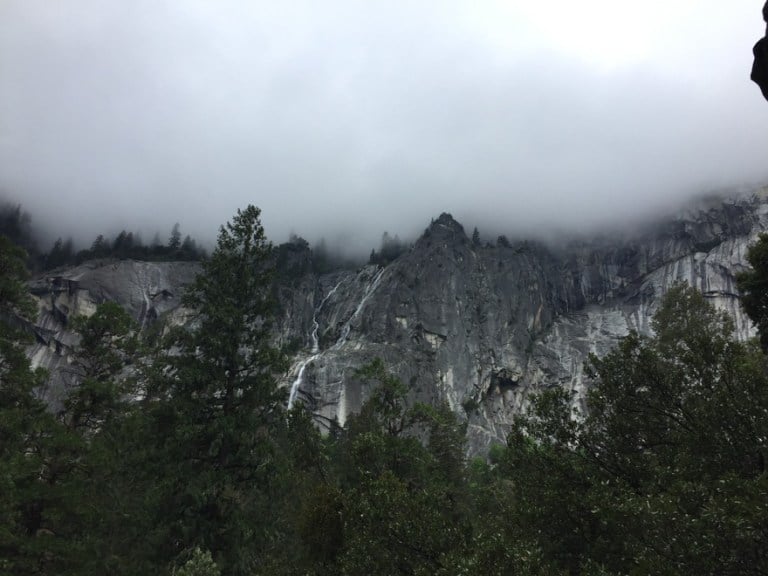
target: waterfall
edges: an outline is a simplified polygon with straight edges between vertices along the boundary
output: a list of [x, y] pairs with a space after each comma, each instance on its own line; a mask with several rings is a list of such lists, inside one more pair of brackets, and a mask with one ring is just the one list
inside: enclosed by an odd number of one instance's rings
[[287, 408], [292, 409], [301, 384], [303, 379], [304, 372], [307, 366], [320, 356], [318, 332], [319, 328], [319, 323], [317, 317], [328, 300], [337, 290], [343, 282], [343, 280], [334, 286], [332, 290], [324, 297], [315, 309], [313, 313], [312, 323], [313, 327], [310, 335], [312, 343], [311, 351], [311, 355], [300, 363], [297, 376], [291, 386]]
[[367, 301], [376, 289], [378, 286], [385, 269], [381, 267], [367, 287], [360, 302], [352, 315], [345, 324], [343, 328], [340, 336], [333, 348], [337, 350], [343, 346], [347, 339], [351, 330], [351, 324], [359, 315]]
[[[326, 295], [314, 311], [312, 322], [312, 330], [310, 336], [312, 345], [309, 357], [299, 363], [296, 377], [291, 386], [288, 403], [288, 410], [292, 409], [304, 377], [305, 370], [307, 366], [325, 353], [320, 351], [318, 333], [319, 328], [318, 315], [328, 300], [337, 290], [344, 280], [342, 280]], [[332, 349], [337, 351], [345, 344], [351, 330], [351, 324], [360, 314], [367, 301], [379, 285], [385, 268], [381, 268], [376, 273], [365, 288], [361, 299], [354, 311], [342, 328], [341, 334]]]
[[134, 271], [136, 278], [136, 287], [143, 301], [141, 310], [139, 315], [140, 325], [140, 331], [144, 331], [147, 321], [148, 313], [152, 305], [149, 295], [149, 287], [150, 283], [147, 277], [147, 263], [136, 263], [134, 266]]
[[343, 280], [334, 286], [334, 287], [322, 300], [314, 312], [313, 317], [313, 328], [311, 334], [312, 346], [311, 350], [312, 354], [319, 354], [319, 341], [318, 337], [319, 323], [317, 319], [317, 316], [327, 301], [337, 290], [343, 281]]

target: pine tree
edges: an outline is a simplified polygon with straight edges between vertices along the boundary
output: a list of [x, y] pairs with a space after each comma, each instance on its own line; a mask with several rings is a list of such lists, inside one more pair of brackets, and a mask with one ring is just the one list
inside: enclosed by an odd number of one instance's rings
[[25, 252], [0, 235], [0, 574], [54, 574], [66, 572], [77, 552], [76, 539], [73, 535], [78, 524], [67, 487], [76, 459], [73, 449], [75, 444], [35, 392], [44, 382], [44, 372], [31, 369], [24, 347], [29, 339], [25, 328], [37, 312], [22, 280], [26, 277]]
[[752, 269], [741, 273], [737, 277], [737, 286], [742, 295], [741, 303], [744, 310], [758, 329], [761, 345], [764, 351], [768, 351], [768, 234], [761, 234], [757, 242], [750, 247], [747, 252], [747, 259]]
[[167, 367], [161, 374], [160, 399], [153, 407], [155, 433], [162, 460], [155, 471], [165, 489], [158, 491], [156, 532], [152, 539], [160, 543], [161, 553], [178, 553], [198, 546], [209, 551], [227, 574], [247, 574], [274, 536], [271, 510], [278, 492], [280, 452], [278, 441], [285, 426], [284, 391], [278, 389], [274, 375], [285, 368], [281, 353], [271, 345], [270, 327], [275, 308], [271, 296], [271, 244], [266, 240], [257, 207], [249, 206], [220, 229], [217, 246], [210, 258], [203, 263], [201, 273], [184, 295], [184, 305], [196, 312], [193, 330], [176, 330], [168, 341], [174, 352], [166, 357]]
[[[446, 406], [408, 405], [406, 387], [377, 359], [359, 371], [357, 377], [376, 386], [358, 414], [351, 417], [336, 446], [334, 462], [338, 476], [338, 485], [324, 486], [306, 497], [301, 535], [309, 553], [328, 567], [326, 573], [355, 574], [461, 574], [455, 561], [466, 551], [468, 519], [465, 514], [464, 445], [465, 429]], [[323, 534], [315, 534], [310, 527], [313, 522], [323, 526]]]
[[181, 236], [180, 227], [179, 223], [175, 223], [172, 229], [171, 234], [168, 241], [168, 248], [172, 253], [180, 248], [181, 244]]
[[764, 357], [755, 344], [735, 341], [732, 321], [724, 312], [715, 310], [701, 294], [683, 284], [670, 288], [653, 320], [654, 336], [648, 339], [632, 333], [604, 358], [591, 357], [587, 368], [594, 381], [587, 395], [587, 414], [574, 419], [571, 394], [559, 389], [549, 390], [533, 400], [528, 416], [519, 416], [498, 469], [514, 488], [509, 497], [516, 503], [506, 521], [535, 536], [536, 546], [559, 569], [573, 573], [601, 568], [595, 573], [764, 574], [767, 567], [766, 458], [768, 454], [768, 384]]
[[51, 250], [45, 260], [45, 269], [52, 269], [70, 263], [73, 259], [73, 243], [71, 239], [64, 241], [59, 237], [55, 242]]
[[76, 364], [82, 372], [83, 379], [67, 398], [64, 417], [73, 428], [82, 429], [83, 433], [92, 433], [103, 428], [106, 420], [119, 415], [125, 410], [130, 399], [137, 394], [131, 378], [119, 375], [132, 361], [138, 346], [133, 322], [127, 312], [118, 303], [106, 302], [98, 306], [96, 312], [89, 317], [76, 317], [72, 323], [72, 328], [80, 334], [80, 342], [76, 351]]
[[92, 254], [91, 257], [96, 258], [102, 258], [107, 257], [110, 253], [112, 249], [110, 241], [106, 239], [103, 235], [99, 234], [92, 244], [90, 250]]
[[472, 234], [472, 242], [473, 246], [480, 246], [481, 242], [479, 232], [477, 227], [475, 227]]

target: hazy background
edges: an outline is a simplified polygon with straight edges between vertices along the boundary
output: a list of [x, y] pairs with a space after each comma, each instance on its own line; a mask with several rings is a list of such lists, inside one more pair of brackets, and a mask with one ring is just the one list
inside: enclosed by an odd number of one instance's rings
[[760, 0], [582, 0], [360, 1], [66, 0], [0, 0], [0, 194], [20, 202], [50, 233], [89, 243], [97, 233], [122, 229], [168, 232], [174, 222], [200, 239], [213, 238], [217, 227], [247, 202], [260, 206], [269, 237], [282, 242], [292, 230], [314, 241], [321, 236], [367, 252], [386, 230], [408, 237], [445, 210], [465, 223], [518, 235], [549, 228], [574, 229], [637, 218], [674, 206], [693, 194], [768, 180], [768, 105], [749, 79], [752, 46], [763, 33]]

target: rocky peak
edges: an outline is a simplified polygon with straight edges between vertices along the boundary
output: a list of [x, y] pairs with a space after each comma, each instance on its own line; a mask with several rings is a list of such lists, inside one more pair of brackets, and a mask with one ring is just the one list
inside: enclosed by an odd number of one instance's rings
[[417, 248], [429, 247], [436, 244], [444, 246], [453, 245], [462, 245], [467, 244], [469, 240], [462, 225], [454, 219], [452, 215], [448, 213], [442, 213], [439, 217], [430, 224], [416, 244]]
[[445, 231], [452, 234], [457, 234], [464, 235], [464, 230], [462, 225], [454, 219], [452, 215], [444, 212], [435, 220], [431, 224], [428, 230], [433, 231], [431, 232]]

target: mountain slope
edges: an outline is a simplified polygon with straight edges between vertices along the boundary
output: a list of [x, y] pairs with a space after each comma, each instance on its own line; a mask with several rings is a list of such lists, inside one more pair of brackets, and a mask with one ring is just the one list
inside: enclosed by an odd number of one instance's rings
[[[300, 354], [286, 383], [327, 422], [337, 418], [342, 425], [348, 413], [356, 411], [369, 392], [354, 376], [355, 368], [378, 356], [409, 386], [412, 398], [430, 402], [444, 401], [469, 419], [471, 451], [483, 451], [489, 443], [503, 441], [513, 415], [524, 407], [527, 394], [536, 388], [559, 385], [580, 393], [585, 385], [582, 365], [589, 353], [604, 354], [631, 329], [647, 334], [658, 300], [674, 282], [685, 280], [734, 316], [741, 339], [753, 334], [749, 321], [740, 310], [733, 277], [743, 266], [746, 248], [768, 224], [768, 206], [758, 197], [699, 206], [650, 230], [628, 238], [604, 238], [555, 247], [529, 242], [493, 246], [473, 244], [456, 221], [445, 213], [433, 223], [409, 251], [381, 271], [369, 266], [358, 273], [306, 279], [301, 298], [294, 296], [287, 301], [303, 303], [302, 311], [289, 307], [286, 317], [304, 317], [305, 352]], [[316, 319], [319, 348], [312, 352], [312, 318]], [[296, 337], [295, 323], [285, 333]]]
[[[356, 369], [378, 356], [409, 388], [412, 400], [446, 403], [469, 422], [470, 451], [483, 452], [491, 442], [503, 442], [513, 415], [525, 407], [527, 394], [541, 387], [563, 386], [580, 394], [586, 383], [581, 367], [589, 352], [604, 354], [632, 328], [646, 334], [659, 298], [674, 281], [686, 280], [735, 317], [738, 335], [744, 339], [753, 333], [749, 322], [739, 308], [733, 274], [742, 269], [747, 246], [768, 224], [768, 205], [761, 196], [703, 203], [676, 217], [636, 233], [549, 244], [500, 240], [496, 245], [473, 242], [451, 215], [443, 214], [429, 226], [409, 251], [384, 267], [370, 265], [358, 270], [313, 274], [312, 253], [306, 245], [294, 247], [280, 265], [277, 294], [281, 307], [275, 340], [297, 351], [283, 384], [290, 390], [291, 402], [304, 402], [316, 413], [318, 423], [327, 427], [343, 424], [349, 414], [358, 410], [370, 391], [355, 376]], [[192, 263], [151, 263], [129, 261], [95, 262], [37, 279], [31, 286], [41, 310], [36, 332], [39, 340], [31, 352], [35, 364], [51, 368], [55, 376], [46, 394], [54, 405], [77, 377], [67, 371], [74, 336], [65, 329], [70, 314], [90, 312], [101, 300], [117, 300], [144, 326], [161, 316], [182, 322], [183, 312], [178, 309], [180, 294], [198, 270]]]

